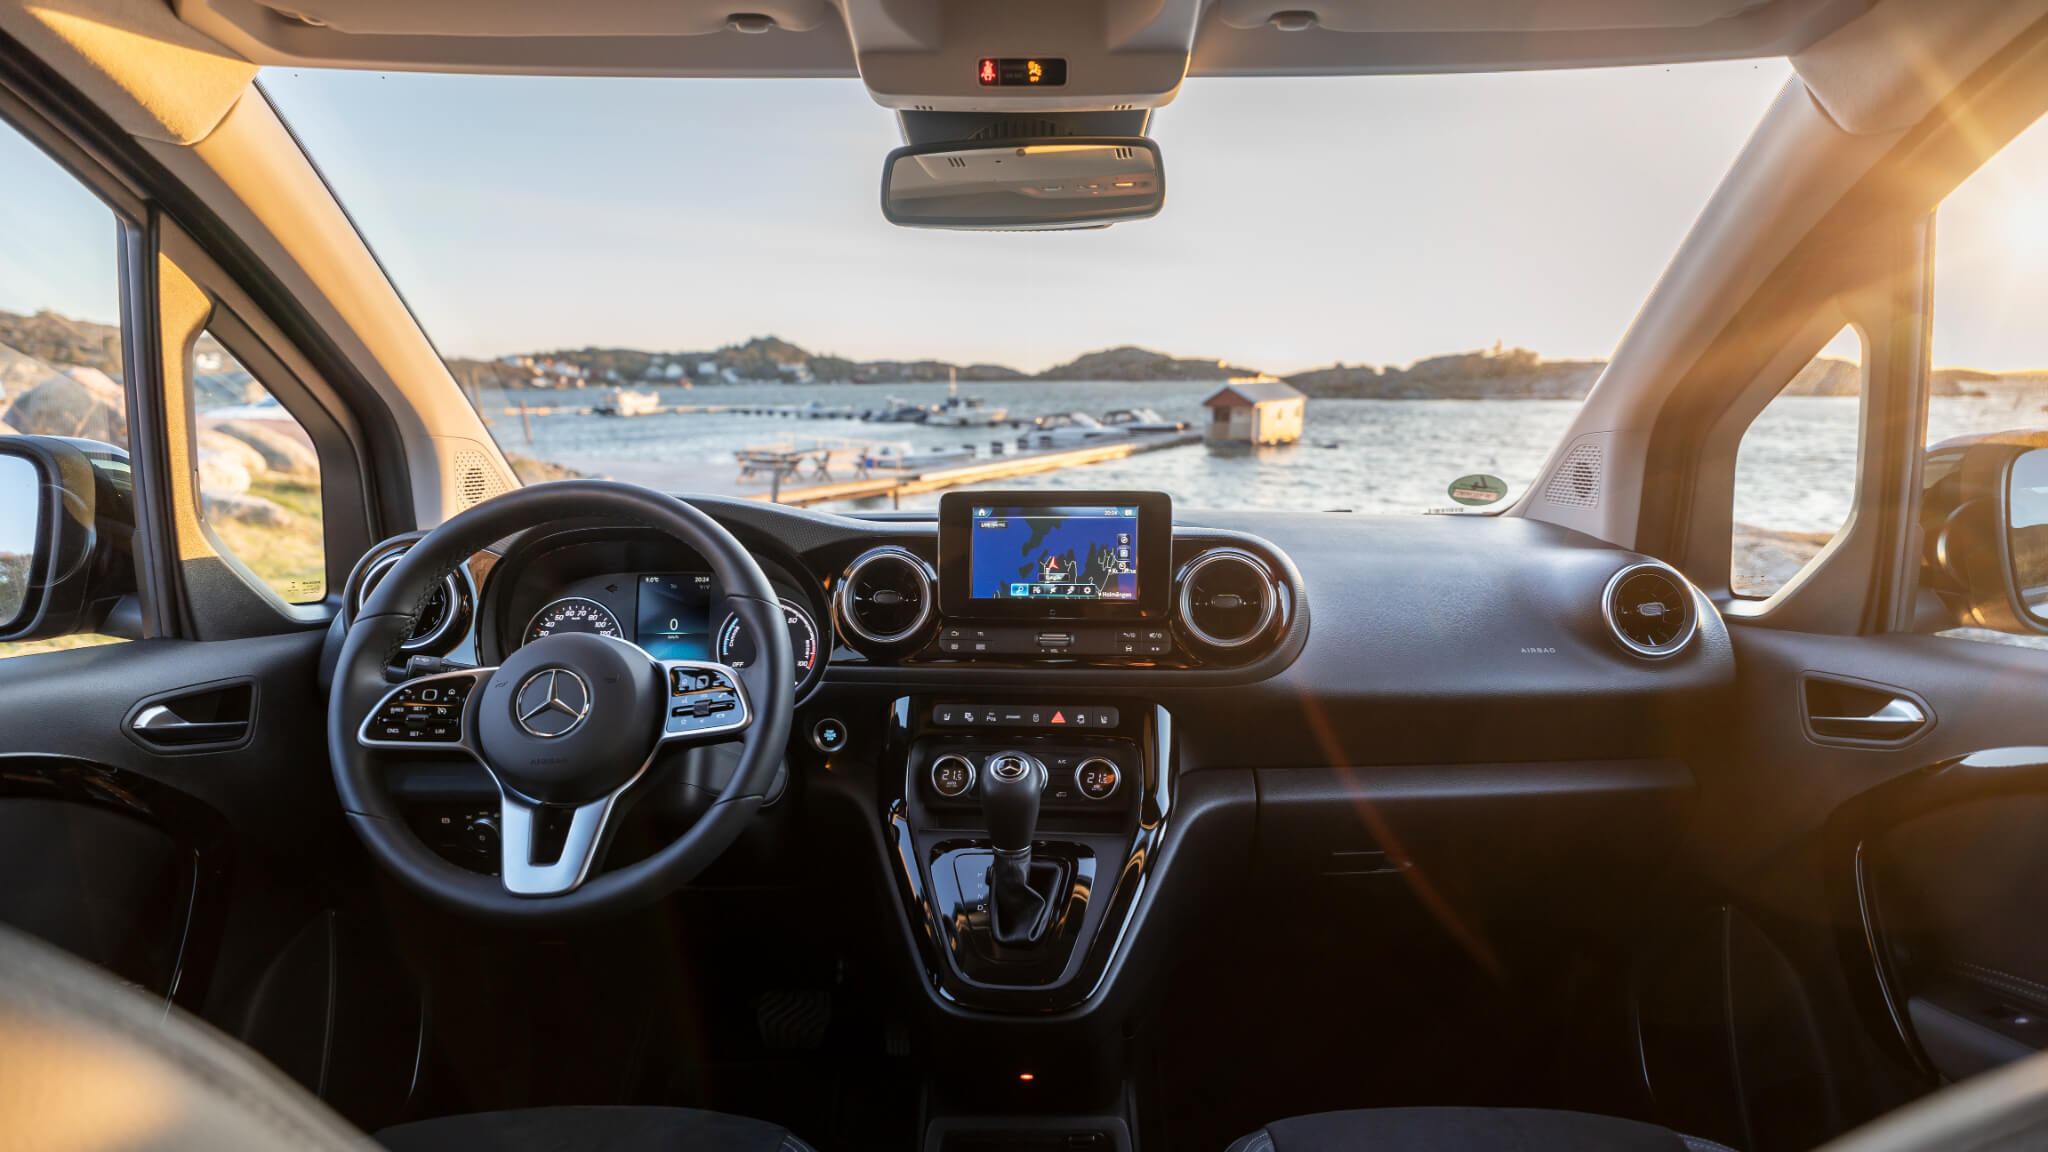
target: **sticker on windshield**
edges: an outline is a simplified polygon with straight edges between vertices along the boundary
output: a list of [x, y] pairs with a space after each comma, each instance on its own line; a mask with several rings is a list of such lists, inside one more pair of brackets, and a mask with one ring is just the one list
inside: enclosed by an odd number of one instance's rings
[[1449, 497], [1460, 504], [1470, 506], [1490, 505], [1502, 499], [1508, 493], [1505, 483], [1499, 478], [1484, 474], [1473, 474], [1457, 478], [1449, 487]]

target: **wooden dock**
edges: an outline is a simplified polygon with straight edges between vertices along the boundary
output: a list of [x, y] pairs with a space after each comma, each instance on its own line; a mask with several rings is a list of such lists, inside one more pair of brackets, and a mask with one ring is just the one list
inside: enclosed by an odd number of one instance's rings
[[1124, 458], [1137, 454], [1200, 443], [1203, 437], [1199, 431], [1137, 435], [1076, 448], [1021, 452], [941, 468], [887, 475], [870, 475], [862, 478], [769, 491], [741, 491], [736, 494], [787, 505], [806, 506], [837, 501], [905, 496], [1042, 473]]

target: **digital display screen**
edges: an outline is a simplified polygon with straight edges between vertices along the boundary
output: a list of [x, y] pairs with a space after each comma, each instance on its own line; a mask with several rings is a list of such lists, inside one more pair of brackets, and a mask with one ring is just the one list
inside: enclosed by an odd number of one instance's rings
[[1067, 61], [1063, 58], [981, 58], [977, 66], [977, 82], [983, 86], [1064, 86], [1067, 76]]
[[646, 574], [639, 577], [636, 600], [636, 643], [656, 659], [711, 660], [711, 626], [712, 576], [707, 573], [674, 573], [670, 574]]
[[975, 600], [1034, 600], [1076, 602], [1131, 601], [1138, 599], [1139, 541], [1139, 509], [1136, 505], [1019, 507], [1020, 506], [974, 506], [970, 523], [970, 597]]

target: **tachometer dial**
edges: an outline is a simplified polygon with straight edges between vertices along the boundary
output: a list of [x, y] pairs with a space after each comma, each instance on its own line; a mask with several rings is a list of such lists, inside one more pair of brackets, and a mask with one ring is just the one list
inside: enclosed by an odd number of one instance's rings
[[[790, 599], [782, 598], [780, 602], [787, 622], [795, 669], [795, 683], [800, 689], [807, 684], [819, 666], [819, 640], [817, 627], [811, 615]], [[714, 658], [734, 668], [744, 668], [757, 658], [757, 645], [735, 614], [728, 614], [718, 630]]]
[[531, 642], [546, 636], [562, 633], [591, 633], [624, 639], [623, 632], [615, 615], [602, 604], [584, 597], [567, 597], [549, 603], [537, 612], [527, 628], [524, 642]]

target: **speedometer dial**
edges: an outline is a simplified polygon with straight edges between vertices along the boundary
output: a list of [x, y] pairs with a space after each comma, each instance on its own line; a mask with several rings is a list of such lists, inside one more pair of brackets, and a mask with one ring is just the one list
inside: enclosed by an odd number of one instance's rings
[[[819, 643], [817, 626], [809, 613], [788, 598], [780, 598], [786, 620], [795, 667], [795, 682], [799, 689], [805, 686], [819, 666]], [[744, 668], [758, 658], [757, 644], [735, 614], [728, 614], [717, 632], [715, 659], [734, 668]]]
[[623, 639], [623, 632], [615, 615], [602, 604], [584, 597], [567, 597], [549, 603], [537, 612], [527, 628], [524, 642], [528, 643], [546, 636], [564, 633], [591, 633]]

